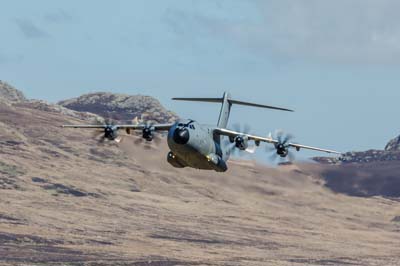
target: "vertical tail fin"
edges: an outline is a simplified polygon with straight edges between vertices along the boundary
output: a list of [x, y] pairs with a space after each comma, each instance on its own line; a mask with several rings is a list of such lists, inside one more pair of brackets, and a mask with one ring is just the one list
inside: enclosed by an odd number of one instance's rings
[[225, 92], [222, 99], [221, 100], [222, 104], [218, 121], [217, 126], [220, 128], [225, 128], [227, 127], [231, 109], [232, 105], [229, 93]]
[[264, 108], [284, 111], [288, 111], [293, 112], [293, 111], [289, 109], [271, 106], [267, 105], [263, 105], [246, 102], [236, 100], [232, 99], [229, 93], [225, 92], [222, 98], [174, 98], [171, 100], [192, 101], [201, 102], [205, 102], [222, 103], [218, 122], [217, 126], [220, 128], [226, 128], [228, 123], [230, 113], [232, 105], [233, 104], [243, 105], [248, 106]]
[[227, 92], [225, 92], [222, 98], [172, 98], [172, 100], [188, 101], [203, 102], [222, 103], [222, 104], [218, 121], [217, 126], [220, 128], [226, 128], [228, 123], [231, 108], [232, 104], [230, 94]]

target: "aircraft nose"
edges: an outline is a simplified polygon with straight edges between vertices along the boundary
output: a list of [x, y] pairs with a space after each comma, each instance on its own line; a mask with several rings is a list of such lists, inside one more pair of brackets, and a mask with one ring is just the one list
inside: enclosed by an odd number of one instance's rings
[[174, 133], [173, 138], [174, 141], [178, 144], [184, 145], [185, 144], [189, 141], [189, 133], [188, 129], [184, 128], [177, 128]]

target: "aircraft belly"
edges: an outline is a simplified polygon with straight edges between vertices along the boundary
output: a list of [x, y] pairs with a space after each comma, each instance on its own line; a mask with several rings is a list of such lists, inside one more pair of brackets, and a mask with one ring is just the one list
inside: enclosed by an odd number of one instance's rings
[[177, 145], [171, 141], [169, 146], [172, 152], [181, 160], [188, 166], [193, 168], [210, 170], [213, 169], [208, 160], [207, 155], [214, 152], [213, 146], [207, 140], [207, 138], [203, 138], [195, 134], [195, 138], [185, 145]]
[[185, 145], [186, 146], [177, 147], [177, 149], [172, 150], [179, 158], [180, 160], [184, 161], [187, 166], [198, 169], [205, 169], [209, 170], [214, 168], [210, 165], [205, 155], [193, 148]]

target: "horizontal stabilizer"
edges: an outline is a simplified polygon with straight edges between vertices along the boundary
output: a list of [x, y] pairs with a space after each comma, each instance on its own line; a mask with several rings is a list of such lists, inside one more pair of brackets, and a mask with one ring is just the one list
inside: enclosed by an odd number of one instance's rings
[[[231, 105], [234, 104], [248, 106], [263, 108], [278, 110], [285, 111], [293, 112], [293, 110], [288, 109], [284, 108], [266, 105], [264, 105], [253, 103], [235, 100], [228, 98], [227, 100]], [[224, 98], [172, 98], [172, 100], [186, 101], [205, 102], [218, 103], [222, 103], [224, 102]]]
[[255, 107], [271, 109], [285, 111], [293, 112], [293, 110], [287, 109], [285, 108], [277, 107], [266, 105], [257, 104], [253, 103], [246, 102], [234, 100], [229, 100], [230, 103], [235, 104], [247, 106], [251, 106]]
[[185, 101], [189, 101], [204, 102], [208, 102], [219, 103], [223, 102], [223, 98], [172, 98], [172, 100]]

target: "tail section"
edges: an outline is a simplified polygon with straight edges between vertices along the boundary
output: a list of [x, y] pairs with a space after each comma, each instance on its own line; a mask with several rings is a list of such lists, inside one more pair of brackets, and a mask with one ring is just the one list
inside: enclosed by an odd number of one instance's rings
[[293, 112], [293, 110], [277, 107], [246, 102], [236, 100], [232, 99], [229, 93], [225, 92], [222, 98], [173, 98], [172, 100], [188, 101], [205, 102], [220, 103], [222, 104], [221, 108], [218, 122], [217, 126], [220, 128], [226, 128], [228, 123], [230, 113], [232, 105], [234, 104], [248, 106], [263, 108], [278, 110], [285, 111]]
[[232, 105], [233, 104], [229, 101], [231, 100], [230, 95], [229, 93], [225, 92], [222, 99], [222, 104], [218, 121], [217, 126], [220, 128], [227, 128], [229, 118]]

